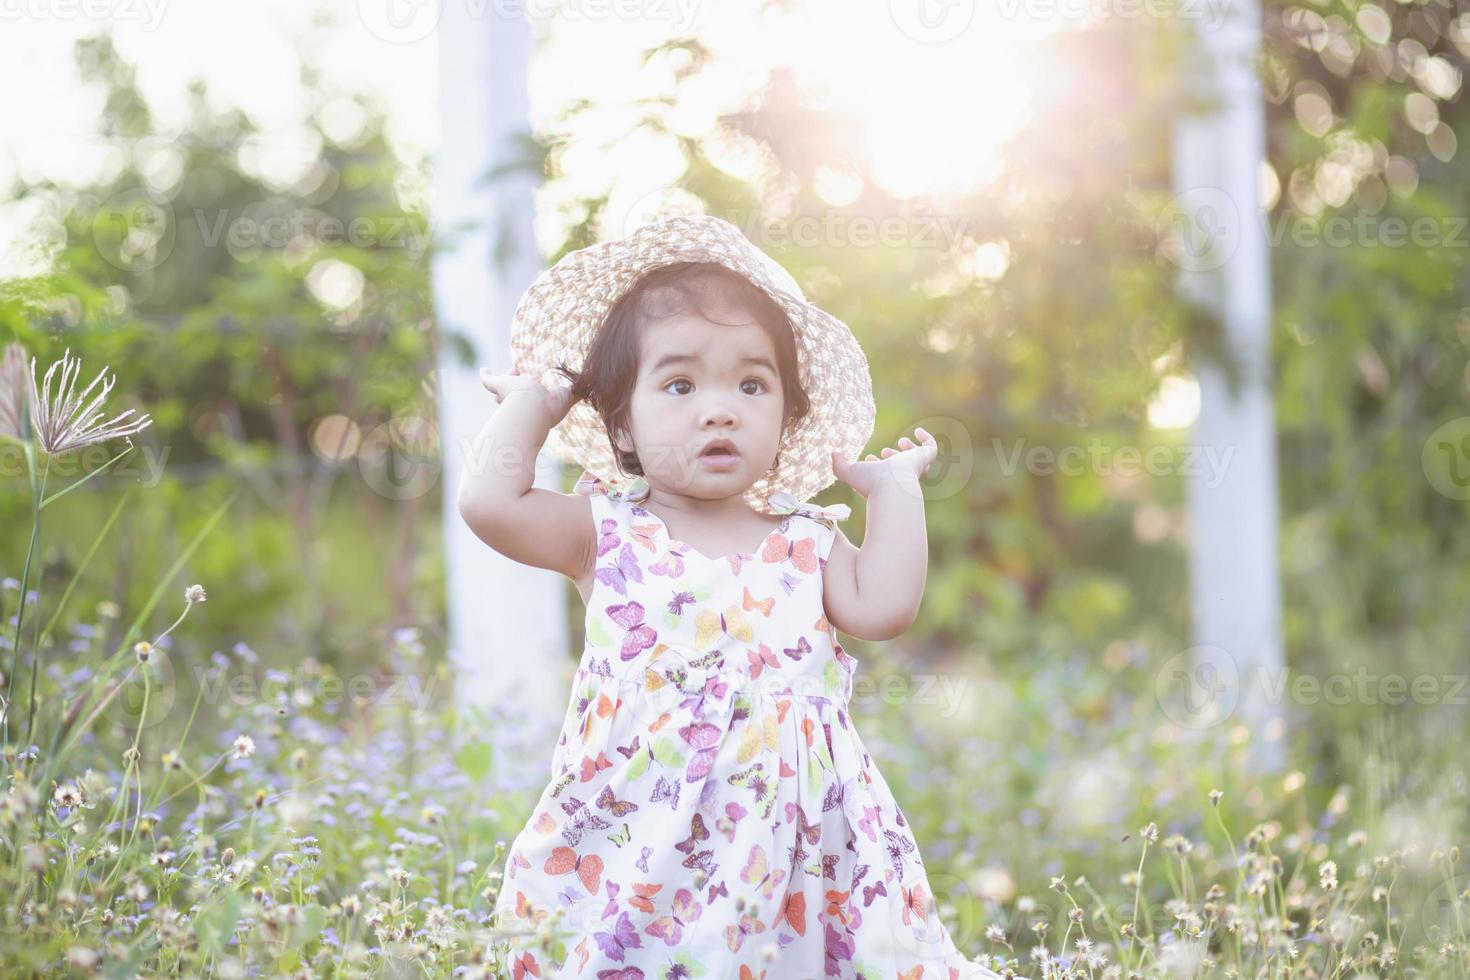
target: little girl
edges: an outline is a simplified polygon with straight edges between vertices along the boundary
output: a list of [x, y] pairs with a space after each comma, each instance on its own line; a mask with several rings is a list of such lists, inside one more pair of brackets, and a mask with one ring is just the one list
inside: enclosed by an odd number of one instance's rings
[[[497, 925], [511, 931], [511, 977], [682, 978], [956, 978], [998, 976], [961, 955], [939, 917], [911, 828], [847, 715], [856, 662], [837, 641], [838, 630], [861, 639], [890, 640], [912, 624], [922, 596], [928, 558], [920, 478], [938, 453], [934, 437], [921, 428], [877, 456], [854, 462], [871, 434], [874, 412], [866, 359], [847, 326], [805, 301], [794, 280], [727, 221], [699, 216], [666, 219], [620, 239], [570, 253], [533, 283], [516, 312], [510, 375], [481, 374], [499, 404], [470, 457], [494, 464], [466, 471], [458, 499], [461, 516], [485, 543], [519, 562], [560, 571], [575, 581], [586, 603], [585, 644], [545, 791], [509, 850], [497, 907]], [[584, 470], [573, 495], [532, 487], [535, 455], [550, 435]], [[803, 503], [836, 477], [867, 499], [868, 525], [860, 551], [836, 527], [849, 508]], [[545, 383], [559, 372], [571, 385]]]

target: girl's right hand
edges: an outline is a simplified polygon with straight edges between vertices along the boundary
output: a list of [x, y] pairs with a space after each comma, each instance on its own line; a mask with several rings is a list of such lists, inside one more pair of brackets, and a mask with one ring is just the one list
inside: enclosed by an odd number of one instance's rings
[[535, 379], [520, 373], [518, 367], [513, 367], [510, 373], [498, 375], [483, 367], [479, 370], [481, 383], [496, 397], [497, 403], [501, 404], [520, 391], [526, 394], [517, 396], [532, 399], [546, 411], [549, 422], [548, 427], [553, 427], [561, 422], [573, 404], [570, 385], [548, 388]]

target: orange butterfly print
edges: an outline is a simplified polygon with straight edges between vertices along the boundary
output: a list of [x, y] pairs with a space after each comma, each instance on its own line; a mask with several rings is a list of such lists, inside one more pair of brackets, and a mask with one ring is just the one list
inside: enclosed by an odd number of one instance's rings
[[852, 892], [848, 891], [827, 890], [825, 897], [827, 901], [825, 914], [829, 917], [839, 920], [844, 924], [848, 924], [849, 898]]
[[749, 673], [751, 678], [758, 678], [765, 667], [777, 669], [780, 665], [776, 655], [764, 644], [760, 644], [759, 651], [748, 649], [747, 654], [749, 662]]
[[924, 968], [921, 964], [915, 966], [912, 970], [898, 974], [898, 980], [922, 980], [924, 973]]
[[752, 972], [749, 966], [742, 964], [740, 968], [739, 980], [763, 980], [767, 975], [767, 971], [762, 969], [760, 973], [756, 974]]
[[[516, 875], [518, 868], [530, 869], [531, 864], [517, 848], [512, 854], [507, 877], [513, 879]], [[555, 823], [554, 819], [548, 814], [544, 814], [548, 819], [552, 820], [553, 826]]]
[[658, 529], [658, 524], [630, 524], [630, 535], [633, 543], [643, 546], [651, 553], [657, 553], [657, 545], [653, 537]]
[[769, 617], [775, 602], [774, 596], [758, 600], [753, 597], [747, 585], [743, 590], [743, 610], [749, 611], [758, 609], [764, 616]]
[[805, 936], [806, 932], [806, 918], [805, 895], [801, 892], [788, 893], [783, 902], [776, 918], [776, 923], [784, 918], [798, 935]]
[[926, 901], [922, 885], [917, 885], [913, 888], [901, 887], [903, 902], [903, 921], [906, 925], [911, 923], [911, 911], [918, 920], [927, 923], [927, 914]]
[[755, 935], [765, 931], [765, 923], [748, 912], [741, 915], [737, 925], [726, 926], [724, 931], [728, 946], [732, 952], [738, 952], [748, 936]]
[[656, 895], [663, 887], [663, 883], [632, 883], [632, 887], [635, 892], [635, 897], [628, 899], [628, 904], [647, 914], [651, 914], [656, 910], [650, 899]]
[[589, 893], [596, 893], [599, 888], [604, 862], [595, 853], [584, 856], [577, 855], [570, 847], [559, 846], [554, 848], [543, 869], [547, 874], [560, 875], [575, 872]]
[[516, 903], [516, 918], [524, 920], [529, 920], [534, 926], [538, 926], [543, 921], [549, 917], [550, 911], [535, 905], [529, 901], [524, 893], [518, 891]]
[[512, 974], [513, 980], [521, 980], [528, 976], [540, 977], [541, 973], [535, 957], [529, 953], [524, 953], [518, 958], [512, 959], [513, 969]]
[[792, 542], [783, 535], [775, 534], [766, 542], [761, 555], [762, 561], [766, 563], [778, 563], [788, 560], [801, 571], [808, 574], [815, 572], [818, 567], [815, 538], [810, 537], [802, 538]]
[[603, 752], [599, 752], [595, 759], [590, 756], [584, 756], [582, 760], [580, 781], [586, 782], [594, 778], [598, 771], [612, 767], [612, 763], [608, 760]]

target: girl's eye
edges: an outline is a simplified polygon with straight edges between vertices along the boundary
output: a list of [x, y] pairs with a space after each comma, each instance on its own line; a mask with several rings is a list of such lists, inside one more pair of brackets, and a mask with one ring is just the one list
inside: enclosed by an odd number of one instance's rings
[[749, 383], [753, 383], [759, 386], [760, 390], [764, 391], [766, 387], [764, 382], [757, 378], [748, 378], [741, 384]]
[[676, 379], [669, 382], [664, 386], [666, 390], [671, 386], [678, 384], [689, 385], [692, 383], [685, 379]]

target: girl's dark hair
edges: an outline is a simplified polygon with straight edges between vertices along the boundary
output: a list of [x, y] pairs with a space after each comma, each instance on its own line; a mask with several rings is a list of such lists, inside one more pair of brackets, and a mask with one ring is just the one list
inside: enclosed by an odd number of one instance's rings
[[631, 476], [644, 475], [636, 453], [619, 450], [612, 436], [630, 431], [629, 408], [638, 373], [638, 345], [641, 323], [682, 313], [695, 313], [720, 323], [711, 313], [738, 307], [765, 329], [772, 340], [784, 398], [783, 433], [810, 412], [810, 401], [799, 381], [795, 336], [788, 316], [769, 294], [738, 273], [719, 264], [707, 262], [681, 262], [656, 268], [644, 274], [614, 303], [590, 345], [581, 371], [573, 371], [563, 362], [554, 369], [571, 380], [571, 404], [584, 398], [599, 413], [620, 470]]

